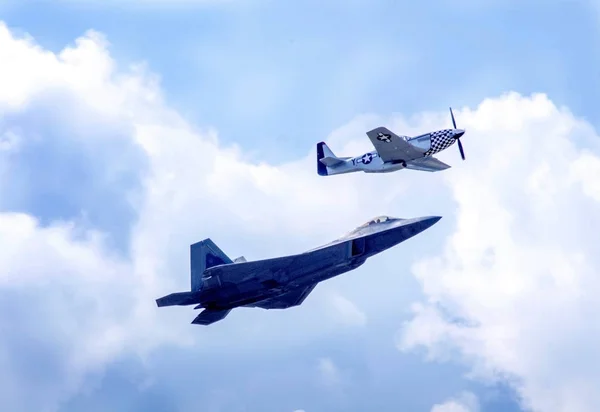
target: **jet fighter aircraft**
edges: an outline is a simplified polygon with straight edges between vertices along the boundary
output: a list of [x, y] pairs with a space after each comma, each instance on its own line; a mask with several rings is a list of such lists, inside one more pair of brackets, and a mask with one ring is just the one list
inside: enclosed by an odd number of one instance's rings
[[444, 170], [451, 167], [432, 156], [457, 142], [462, 159], [466, 160], [460, 138], [465, 133], [465, 129], [457, 129], [452, 109], [450, 107], [450, 112], [454, 129], [446, 129], [428, 133], [415, 137], [399, 136], [384, 127], [378, 127], [366, 133], [376, 150], [357, 157], [337, 157], [325, 143], [321, 142], [317, 144], [317, 171], [319, 175], [325, 176], [362, 171], [366, 173], [384, 173], [396, 171], [402, 169], [409, 169], [432, 172]]
[[254, 307], [266, 309], [284, 309], [302, 304], [318, 283], [359, 267], [369, 258], [410, 238], [427, 229], [437, 222], [442, 217], [424, 217], [409, 219], [404, 219], [381, 216], [362, 225], [340, 238], [327, 244], [300, 254], [248, 262], [243, 256], [232, 261], [210, 238], [194, 244], [190, 245], [191, 277], [191, 291], [174, 293], [160, 298], [156, 300], [158, 307], [178, 305], [197, 305], [194, 309], [205, 308], [191, 323], [203, 325], [208, 325], [225, 318], [234, 307]]

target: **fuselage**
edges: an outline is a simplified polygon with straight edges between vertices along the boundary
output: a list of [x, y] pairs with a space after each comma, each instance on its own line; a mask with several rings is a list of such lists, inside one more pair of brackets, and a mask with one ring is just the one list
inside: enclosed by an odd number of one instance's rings
[[199, 293], [200, 307], [215, 309], [229, 309], [242, 306], [250, 306], [254, 303], [278, 296], [287, 292], [329, 279], [357, 268], [365, 262], [367, 258], [351, 258], [326, 265], [310, 267], [305, 267], [301, 269], [282, 273], [274, 273], [271, 277], [258, 279], [254, 278], [235, 283], [226, 281], [217, 287], [202, 289]]
[[[409, 219], [401, 219], [382, 217], [370, 221], [338, 239], [330, 243], [297, 255], [288, 257], [292, 263], [283, 268], [279, 268], [266, 277], [263, 273], [256, 275], [249, 273], [233, 281], [221, 280], [213, 286], [208, 283], [197, 295], [201, 307], [213, 309], [227, 309], [243, 306], [252, 306], [253, 303], [265, 300], [299, 288], [307, 287], [355, 269], [362, 265], [369, 258], [425, 230], [440, 219], [436, 217]], [[206, 270], [205, 275], [210, 277], [212, 272], [218, 271], [219, 266]], [[267, 258], [265, 265], [272, 260]]]
[[[406, 162], [402, 161], [384, 162], [376, 151], [372, 151], [353, 158], [345, 159], [343, 163], [336, 166], [328, 171], [329, 175], [349, 173], [358, 171], [362, 171], [366, 173], [384, 173], [393, 172], [401, 169], [406, 168]], [[456, 142], [455, 133], [455, 129], [443, 129], [414, 137], [402, 136], [398, 136], [424, 152], [422, 157], [429, 157], [446, 149], [451, 146]]]

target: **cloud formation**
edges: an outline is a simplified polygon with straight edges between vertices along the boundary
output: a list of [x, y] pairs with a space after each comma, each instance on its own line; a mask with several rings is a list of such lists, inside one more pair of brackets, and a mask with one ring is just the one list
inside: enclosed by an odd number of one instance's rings
[[[205, 130], [189, 124], [163, 100], [158, 78], [141, 65], [121, 69], [109, 54], [109, 44], [101, 34], [91, 31], [57, 55], [41, 48], [30, 38], [17, 39], [5, 25], [0, 24], [0, 64], [0, 292], [2, 305], [0, 345], [0, 403], [27, 411], [52, 411], [81, 388], [84, 378], [126, 353], [144, 358], [163, 345], [195, 345], [208, 354], [242, 346], [229, 338], [234, 329], [239, 342], [263, 343], [286, 339], [302, 339], [337, 328], [366, 326], [368, 311], [324, 284], [310, 298], [327, 302], [285, 312], [240, 311], [201, 334], [187, 323], [194, 315], [188, 310], [156, 310], [154, 298], [173, 291], [189, 289], [188, 247], [201, 233], [210, 236], [232, 256], [244, 255], [252, 259], [305, 250], [325, 242], [377, 214], [394, 214], [405, 217], [443, 213], [457, 205], [456, 232], [450, 235], [442, 255], [415, 265], [415, 272], [428, 299], [415, 307], [415, 318], [407, 325], [400, 343], [404, 349], [424, 344], [435, 357], [461, 353], [477, 377], [510, 380], [528, 405], [542, 411], [587, 411], [600, 404], [592, 384], [598, 380], [594, 351], [600, 335], [592, 319], [598, 305], [591, 292], [599, 286], [593, 275], [599, 266], [594, 250], [600, 188], [594, 175], [600, 167], [595, 130], [542, 95], [524, 97], [514, 93], [483, 101], [478, 108], [455, 110], [458, 123], [468, 131], [463, 139], [468, 161], [459, 163], [457, 153], [444, 153], [439, 157], [456, 167], [439, 174], [403, 172], [394, 175], [323, 178], [316, 176], [313, 150], [293, 162], [278, 165], [250, 162], [235, 145], [221, 143], [215, 130]], [[342, 156], [371, 149], [363, 131], [380, 123], [411, 133], [448, 126], [448, 113], [426, 113], [411, 118], [363, 116], [331, 133], [327, 141]], [[285, 339], [274, 328], [311, 317]], [[325, 374], [332, 370], [326, 356], [320, 366]], [[373, 295], [373, 303], [393, 287]], [[438, 250], [423, 250], [433, 256]]]
[[432, 407], [431, 412], [479, 412], [479, 404], [476, 396], [469, 392], [465, 392], [454, 398], [447, 401], [441, 404], [437, 404]]
[[[203, 346], [205, 353], [229, 351], [234, 346], [307, 340], [315, 334], [364, 323], [365, 316], [338, 291], [333, 305], [327, 303], [327, 284], [310, 296], [313, 306], [271, 314], [268, 321], [251, 309], [230, 315], [228, 322], [200, 333], [188, 325], [194, 314], [190, 311], [157, 310], [153, 299], [170, 292], [189, 289], [188, 245], [199, 240], [199, 234], [209, 235], [230, 254], [259, 258], [304, 250], [331, 240], [373, 216], [369, 210], [381, 206], [380, 185], [358, 189], [354, 181], [324, 180], [315, 174], [314, 152], [295, 162], [279, 165], [249, 162], [235, 145], [222, 145], [215, 130], [203, 130], [189, 124], [163, 101], [158, 78], [141, 65], [122, 68], [110, 57], [108, 40], [92, 30], [57, 54], [44, 50], [29, 37], [17, 38], [4, 24], [0, 24], [0, 73], [0, 244], [0, 291], [3, 308], [1, 322], [6, 333], [0, 337], [2, 404], [28, 411], [55, 411], [60, 403], [79, 391], [87, 376], [98, 374], [110, 363], [126, 355], [147, 358], [153, 350], [166, 344]], [[19, 354], [26, 347], [27, 359], [46, 359], [45, 374], [40, 375], [38, 362], [25, 362]], [[340, 199], [353, 199], [332, 218], [328, 211], [339, 205]], [[305, 327], [279, 333], [300, 318]], [[385, 202], [391, 202], [401, 189], [388, 192]], [[230, 340], [234, 329], [238, 340]]]
[[600, 397], [595, 389], [600, 363], [593, 353], [600, 343], [600, 331], [592, 315], [600, 310], [600, 305], [595, 292], [600, 286], [597, 274], [600, 268], [597, 252], [599, 223], [597, 187], [599, 156], [597, 134], [583, 121], [574, 117], [566, 108], [558, 108], [543, 94], [527, 99], [513, 93], [500, 100], [485, 100], [476, 111], [463, 112], [461, 118], [470, 136], [467, 152], [468, 162], [443, 177], [452, 190], [457, 207], [455, 232], [448, 239], [441, 255], [415, 264], [414, 271], [426, 295], [426, 300], [413, 306], [415, 318], [405, 326], [398, 345], [404, 350], [424, 345], [432, 357], [444, 359], [457, 355], [473, 367], [472, 374], [478, 378], [508, 380], [522, 397], [523, 406], [538, 411], [592, 411], [600, 407]]

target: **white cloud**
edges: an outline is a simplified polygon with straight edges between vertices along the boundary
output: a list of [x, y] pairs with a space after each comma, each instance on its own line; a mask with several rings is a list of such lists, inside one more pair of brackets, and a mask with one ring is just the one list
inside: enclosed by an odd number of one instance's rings
[[340, 373], [338, 369], [331, 358], [319, 358], [318, 367], [321, 381], [324, 385], [329, 386], [335, 386], [340, 384], [342, 379]]
[[[598, 137], [587, 124], [575, 118], [566, 109], [558, 109], [542, 94], [528, 99], [512, 94], [501, 99], [484, 101], [476, 111], [463, 111], [459, 117], [468, 131], [467, 162], [442, 177], [452, 189], [458, 209], [456, 231], [448, 238], [442, 256], [420, 262], [413, 269], [426, 295], [426, 301], [414, 306], [415, 318], [405, 326], [398, 345], [406, 350], [423, 344], [433, 357], [445, 358], [456, 352], [473, 367], [472, 376], [488, 379], [505, 379], [517, 389], [525, 407], [538, 411], [592, 411], [600, 408], [600, 396], [595, 388], [600, 380], [600, 361], [594, 354], [600, 342], [600, 329], [594, 319], [600, 307], [596, 292], [600, 287], [597, 247], [600, 224], [598, 189]], [[590, 149], [579, 149], [575, 141]]]
[[333, 315], [335, 319], [343, 324], [350, 326], [364, 326], [367, 322], [366, 314], [359, 309], [354, 303], [338, 293], [334, 292], [331, 292], [328, 297], [328, 301], [331, 305], [333, 309]]
[[457, 398], [448, 400], [441, 404], [437, 404], [432, 407], [431, 412], [479, 412], [479, 404], [477, 399], [475, 395], [469, 392], [465, 392], [461, 394]]

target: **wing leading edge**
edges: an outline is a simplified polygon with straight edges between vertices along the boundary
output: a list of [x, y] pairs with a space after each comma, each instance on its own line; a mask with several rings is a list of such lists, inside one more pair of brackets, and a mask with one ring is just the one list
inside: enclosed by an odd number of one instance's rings
[[366, 133], [381, 158], [384, 162], [405, 160], [405, 162], [422, 157], [425, 151], [418, 148], [412, 145], [402, 138], [384, 127], [378, 127]]

